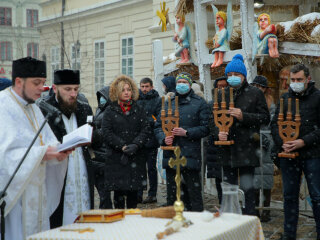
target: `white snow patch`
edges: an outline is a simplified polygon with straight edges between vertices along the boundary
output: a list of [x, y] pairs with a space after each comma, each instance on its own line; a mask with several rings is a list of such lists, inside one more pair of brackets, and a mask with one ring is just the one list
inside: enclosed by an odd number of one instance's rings
[[320, 25], [317, 25], [313, 30], [311, 34], [312, 37], [317, 37], [315, 36], [320, 35]]
[[[290, 30], [291, 28], [295, 23], [300, 22], [298, 23], [303, 23], [308, 21], [312, 22], [317, 19], [320, 19], [320, 13], [314, 12], [299, 17], [292, 21], [282, 22], [278, 23], [281, 25], [285, 28], [285, 32], [291, 31]], [[318, 25], [317, 27], [319, 27]]]

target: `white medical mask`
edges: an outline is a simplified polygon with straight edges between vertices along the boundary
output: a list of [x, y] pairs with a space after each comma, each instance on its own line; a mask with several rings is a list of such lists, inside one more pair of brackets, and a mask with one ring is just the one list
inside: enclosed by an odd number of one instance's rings
[[299, 93], [300, 93], [304, 90], [305, 86], [304, 87], [305, 83], [306, 82], [292, 82], [294, 83], [290, 83], [290, 87], [294, 92]]

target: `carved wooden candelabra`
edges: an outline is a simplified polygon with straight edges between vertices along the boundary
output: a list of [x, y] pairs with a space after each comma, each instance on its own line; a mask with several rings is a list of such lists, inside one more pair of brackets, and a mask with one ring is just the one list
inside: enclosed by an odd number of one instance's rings
[[[172, 106], [170, 96], [168, 99], [168, 113], [166, 117], [165, 108], [165, 100], [163, 96], [162, 98], [162, 104], [161, 117], [162, 125], [163, 133], [164, 131], [166, 137], [168, 136], [172, 136], [172, 130], [179, 127], [179, 117], [178, 100], [178, 96], [176, 96], [175, 99], [175, 112], [173, 117], [172, 112]], [[173, 145], [169, 146], [161, 146], [161, 149], [166, 150], [175, 150], [176, 146], [171, 146]]]
[[[225, 90], [226, 89], [222, 88], [222, 95], [221, 108], [219, 111], [218, 96], [218, 90], [216, 87], [214, 90], [214, 98], [213, 113], [215, 125], [219, 128], [219, 132], [229, 132], [229, 128], [232, 126], [233, 122], [233, 117], [228, 113], [229, 109], [228, 110], [226, 106], [225, 95]], [[234, 140], [230, 140], [228, 141], [215, 141], [214, 144], [217, 145], [230, 145], [234, 144]], [[234, 108], [233, 93], [233, 88], [230, 88], [230, 95], [229, 108]]]
[[[295, 140], [298, 138], [299, 134], [299, 129], [301, 122], [301, 120], [299, 110], [299, 99], [296, 99], [296, 110], [295, 117], [294, 121], [292, 118], [291, 105], [291, 98], [288, 98], [288, 108], [286, 116], [286, 120], [284, 122], [283, 105], [283, 98], [281, 98], [280, 101], [280, 109], [278, 117], [278, 122], [279, 134], [284, 143]], [[290, 158], [294, 158], [298, 156], [298, 152], [293, 152], [289, 153], [285, 152], [282, 152], [278, 154], [279, 157]]]

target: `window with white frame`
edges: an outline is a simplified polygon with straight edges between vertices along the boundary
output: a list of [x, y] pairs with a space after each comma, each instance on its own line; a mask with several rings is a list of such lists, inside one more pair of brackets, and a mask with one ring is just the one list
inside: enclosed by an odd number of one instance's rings
[[80, 62], [81, 64], [80, 53], [80, 44], [78, 40], [76, 43], [71, 46], [71, 66], [72, 64], [71, 68], [74, 70], [80, 70], [81, 65]]
[[34, 58], [38, 58], [39, 54], [39, 44], [37, 43], [28, 43], [27, 46], [27, 56], [33, 57]]
[[105, 64], [105, 60], [104, 55], [105, 57], [104, 48], [105, 50], [105, 45], [103, 41], [96, 41], [95, 44], [94, 48], [95, 50], [95, 90], [97, 91], [101, 89], [104, 85], [105, 73], [105, 67], [104, 69]]
[[131, 37], [127, 37], [129, 38], [122, 38], [121, 47], [121, 72], [131, 77], [133, 77], [133, 38]]
[[0, 7], [0, 25], [9, 26], [13, 25], [12, 24], [12, 9], [10, 8]]
[[54, 75], [54, 71], [60, 68], [60, 48], [58, 47], [52, 47], [51, 50], [51, 73], [52, 81], [53, 83]]
[[34, 9], [27, 9], [27, 27], [35, 27], [35, 26], [38, 22], [38, 10]]
[[3, 41], [5, 42], [0, 42], [0, 60], [4, 61], [5, 60], [12, 60], [12, 43], [10, 42]]

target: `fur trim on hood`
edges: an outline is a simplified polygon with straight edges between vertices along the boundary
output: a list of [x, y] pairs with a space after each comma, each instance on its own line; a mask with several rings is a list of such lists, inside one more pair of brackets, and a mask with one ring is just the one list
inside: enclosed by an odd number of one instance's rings
[[128, 76], [124, 75], [120, 75], [111, 83], [109, 91], [109, 96], [111, 101], [114, 102], [119, 100], [119, 94], [121, 90], [119, 84], [122, 82], [124, 82], [129, 84], [132, 90], [132, 100], [138, 100], [139, 96], [139, 90], [136, 84], [133, 79]]

